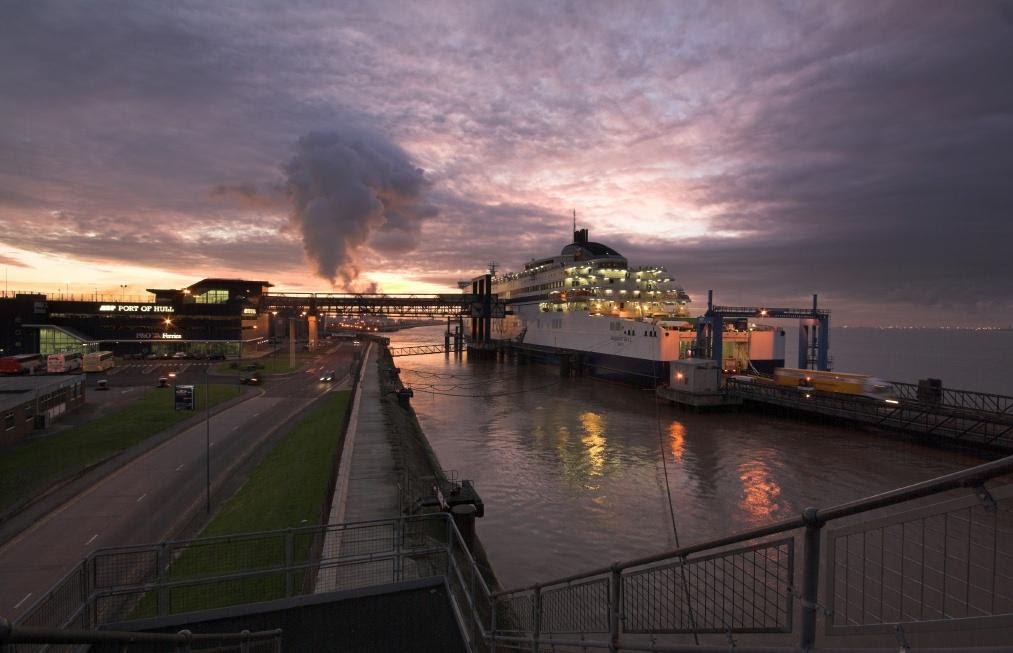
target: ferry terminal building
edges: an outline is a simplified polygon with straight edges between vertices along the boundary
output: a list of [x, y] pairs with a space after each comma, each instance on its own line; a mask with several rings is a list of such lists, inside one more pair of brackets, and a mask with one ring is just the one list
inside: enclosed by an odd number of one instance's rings
[[0, 298], [0, 356], [24, 353], [49, 353], [111, 351], [120, 356], [143, 355], [170, 355], [181, 350], [195, 356], [221, 355], [234, 358], [256, 350], [266, 344], [267, 339], [286, 334], [288, 317], [261, 310], [261, 298], [273, 285], [266, 281], [208, 278], [182, 289], [148, 289], [149, 301], [122, 301], [108, 298], [77, 299], [25, 293]]

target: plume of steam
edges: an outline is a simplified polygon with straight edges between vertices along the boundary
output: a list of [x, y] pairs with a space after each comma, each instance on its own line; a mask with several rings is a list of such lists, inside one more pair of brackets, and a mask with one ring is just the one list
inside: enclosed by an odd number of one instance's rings
[[299, 138], [294, 157], [282, 168], [286, 178], [286, 189], [293, 203], [292, 222], [300, 231], [305, 251], [318, 274], [336, 285], [350, 288], [358, 276], [357, 254], [364, 246], [385, 254], [402, 254], [416, 247], [423, 221], [438, 212], [423, 199], [427, 184], [421, 169], [415, 167], [401, 148], [373, 134], [326, 133], [314, 132]]

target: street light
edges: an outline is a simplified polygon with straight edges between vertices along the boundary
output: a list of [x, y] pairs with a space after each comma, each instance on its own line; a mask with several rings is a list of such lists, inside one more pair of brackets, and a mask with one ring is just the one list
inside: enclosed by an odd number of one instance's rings
[[210, 414], [209, 391], [209, 365], [205, 365], [205, 401], [206, 423], [206, 514], [210, 516], [211, 508], [210, 481]]
[[128, 284], [120, 284], [119, 286], [121, 289], [121, 302], [125, 300], [125, 291], [128, 286], [126, 285]]
[[171, 398], [172, 404], [175, 408], [175, 386], [176, 372], [169, 372], [168, 374], [172, 387], [172, 391]]

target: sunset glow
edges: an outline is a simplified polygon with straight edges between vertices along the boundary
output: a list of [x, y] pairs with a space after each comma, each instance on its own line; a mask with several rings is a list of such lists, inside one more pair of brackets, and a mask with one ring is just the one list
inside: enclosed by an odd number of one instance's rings
[[0, 8], [0, 112], [0, 260], [7, 288], [88, 292], [138, 294], [148, 287], [183, 287], [205, 276], [268, 279], [283, 289], [447, 293], [494, 261], [505, 271], [556, 252], [571, 239], [572, 219], [637, 264], [666, 265], [701, 310], [709, 288], [726, 304], [794, 305], [818, 292], [840, 324], [1009, 325], [1013, 319], [1009, 169], [1013, 150], [1010, 14], [1002, 3], [775, 4], [649, 3], [631, 8], [605, 2], [576, 13], [562, 3], [400, 5], [238, 4], [184, 8], [173, 3], [28, 3]]

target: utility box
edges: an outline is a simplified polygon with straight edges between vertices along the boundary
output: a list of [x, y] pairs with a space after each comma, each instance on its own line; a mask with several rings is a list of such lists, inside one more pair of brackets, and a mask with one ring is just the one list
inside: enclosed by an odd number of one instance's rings
[[181, 410], [194, 411], [194, 385], [179, 385], [175, 387], [174, 407], [177, 411]]
[[928, 378], [919, 380], [916, 394], [918, 401], [930, 403], [940, 403], [942, 399], [942, 382], [940, 379]]
[[717, 362], [711, 359], [692, 358], [670, 361], [670, 369], [669, 388], [673, 390], [697, 394], [716, 393], [720, 391], [721, 369]]

